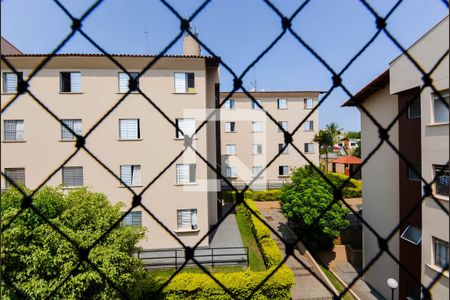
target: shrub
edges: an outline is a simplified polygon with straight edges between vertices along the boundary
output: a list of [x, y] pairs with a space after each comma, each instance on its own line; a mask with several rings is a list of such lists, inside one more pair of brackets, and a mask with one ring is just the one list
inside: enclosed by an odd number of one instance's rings
[[254, 215], [252, 213], [251, 218], [253, 233], [254, 234], [257, 241], [259, 241], [265, 238], [269, 238], [270, 236], [270, 232], [271, 232], [269, 228]]
[[[350, 179], [350, 181], [346, 183], [343, 189], [342, 190], [342, 194], [344, 198], [352, 198], [361, 197], [362, 193], [362, 185], [361, 181], [353, 179]], [[327, 173], [327, 178], [329, 178], [332, 183], [338, 188], [342, 186], [346, 180], [348, 180], [349, 176], [343, 174], [335, 173]]]
[[279, 265], [283, 258], [283, 255], [276, 243], [273, 239], [269, 238], [263, 238], [258, 242], [265, 261], [266, 266], [270, 268], [270, 267], [277, 266]]
[[254, 191], [249, 195], [250, 197], [248, 198], [254, 201], [278, 201], [281, 190], [268, 190], [266, 191]]

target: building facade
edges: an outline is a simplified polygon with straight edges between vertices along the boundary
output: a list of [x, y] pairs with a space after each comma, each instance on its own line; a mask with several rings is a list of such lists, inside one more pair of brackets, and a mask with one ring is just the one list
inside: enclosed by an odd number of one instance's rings
[[[344, 106], [363, 106], [385, 128], [401, 113], [397, 121], [388, 132], [391, 144], [412, 164], [410, 166], [385, 143], [381, 146], [364, 166], [362, 176], [364, 182], [363, 191], [363, 217], [382, 238], [387, 238], [400, 222], [404, 221], [388, 243], [389, 250], [405, 268], [400, 268], [395, 260], [384, 253], [369, 269], [365, 275], [365, 281], [386, 298], [391, 296], [391, 291], [386, 282], [388, 278], [393, 278], [400, 282], [396, 299], [421, 299], [421, 284], [427, 287], [442, 270], [443, 275], [437, 281], [431, 291], [434, 299], [449, 299], [449, 285], [448, 270], [443, 269], [448, 263], [449, 219], [448, 215], [449, 203], [449, 165], [449, 115], [448, 106], [449, 72], [449, 60], [447, 55], [431, 75], [434, 85], [443, 98], [439, 98], [430, 87], [424, 87], [421, 74], [405, 55], [401, 55], [390, 64], [389, 69], [356, 94], [353, 98], [346, 102]], [[448, 35], [449, 21], [447, 17], [409, 48], [408, 52], [426, 72], [431, 70], [448, 49], [449, 43]], [[365, 113], [361, 113], [362, 147], [362, 159], [368, 156], [380, 141], [378, 128]], [[363, 266], [367, 266], [379, 251], [378, 239], [367, 226], [363, 226]], [[431, 184], [432, 197], [425, 194], [426, 189], [420, 178]]]
[[[289, 177], [295, 167], [302, 167], [310, 163], [303, 157], [290, 145], [285, 145], [284, 134], [280, 127], [292, 134], [302, 121], [307, 119], [296, 131], [293, 135], [293, 142], [311, 163], [319, 165], [319, 144], [313, 141], [319, 126], [318, 110], [312, 111], [318, 102], [319, 91], [259, 91], [250, 93], [257, 101], [276, 121], [278, 125], [266, 115], [264, 111], [242, 92], [235, 92], [224, 104], [221, 109], [221, 144], [222, 150], [221, 165], [223, 174], [232, 184], [241, 187], [255, 179], [252, 185], [251, 189], [264, 189], [281, 186]], [[279, 153], [281, 153], [275, 161], [264, 171], [265, 166]], [[230, 94], [222, 91], [221, 96], [222, 101]]]

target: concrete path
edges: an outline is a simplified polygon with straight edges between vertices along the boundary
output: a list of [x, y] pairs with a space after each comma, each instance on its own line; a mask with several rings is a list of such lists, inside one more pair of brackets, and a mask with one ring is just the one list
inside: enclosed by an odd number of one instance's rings
[[[223, 247], [244, 247], [241, 236], [239, 228], [235, 217], [235, 213], [233, 212], [228, 215], [215, 231], [211, 233], [210, 238], [210, 248]], [[225, 215], [225, 213], [228, 209], [226, 205], [223, 210]]]
[[[295, 276], [295, 284], [292, 289], [292, 295], [293, 299], [332, 299], [330, 292], [324, 287], [322, 283], [318, 280], [304, 267], [293, 257], [289, 257], [286, 263], [287, 266], [291, 268]], [[286, 241], [291, 242], [295, 241], [295, 238], [287, 227], [287, 221], [276, 203], [260, 202], [254, 202], [271, 227], [277, 230], [277, 231]], [[296, 249], [295, 254], [307, 267], [312, 269], [312, 266], [310, 262], [300, 251]], [[284, 253], [285, 247], [284, 243], [282, 242], [272, 233], [272, 237], [277, 243], [282, 252]]]

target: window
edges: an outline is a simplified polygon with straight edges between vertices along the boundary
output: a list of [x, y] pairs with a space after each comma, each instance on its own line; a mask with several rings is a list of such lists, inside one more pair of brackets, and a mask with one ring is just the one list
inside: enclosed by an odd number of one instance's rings
[[[82, 120], [80, 119], [62, 119], [61, 121], [75, 133], [78, 135], [82, 135]], [[61, 140], [73, 140], [75, 139], [75, 135], [65, 127], [66, 126], [61, 125]]]
[[434, 166], [435, 176], [435, 193], [441, 195], [449, 197], [449, 169], [448, 165], [446, 166]]
[[65, 93], [80, 93], [81, 91], [81, 73], [79, 72], [61, 72], [60, 75], [60, 92]]
[[[128, 74], [124, 72], [119, 72], [119, 93], [125, 93], [129, 91], [129, 84], [130, 78]], [[129, 73], [133, 79], [136, 79], [138, 77], [139, 73], [137, 72], [129, 72]], [[130, 91], [134, 92], [132, 91], [137, 91], [137, 89], [139, 86], [139, 80], [138, 78], [137, 86]]]
[[257, 155], [262, 154], [262, 144], [253, 144], [253, 155]]
[[446, 92], [441, 92], [440, 94], [447, 104], [447, 106], [443, 103], [441, 99], [436, 95], [434, 95], [433, 104], [434, 122], [437, 123], [444, 123], [449, 122], [449, 110], [448, 106], [449, 102], [449, 93], [448, 91]]
[[5, 175], [11, 180], [6, 179], [6, 176], [5, 179], [5, 188], [9, 188], [12, 186], [12, 182], [11, 184], [10, 180], [16, 184], [16, 185], [19, 184], [25, 185], [25, 169], [23, 168], [5, 168]]
[[314, 153], [314, 143], [305, 143], [304, 146], [304, 152], [307, 153]]
[[305, 98], [304, 101], [304, 109], [313, 109], [314, 107], [314, 99], [310, 98]]
[[[251, 101], [251, 108], [254, 110], [258, 110], [260, 109], [258, 105], [252, 100]], [[255, 99], [255, 100], [258, 104], [262, 106], [262, 101], [259, 99]]]
[[449, 262], [449, 243], [437, 238], [433, 238], [434, 254], [434, 264], [441, 267], [445, 267], [448, 266]]
[[280, 109], [285, 109], [289, 108], [287, 106], [287, 99], [278, 99], [277, 102], [277, 108]]
[[191, 136], [194, 134], [196, 128], [195, 127], [195, 119], [176, 119], [176, 124], [179, 129], [179, 130], [176, 131], [176, 137], [179, 138], [183, 138], [185, 134], [186, 135]]
[[83, 184], [83, 167], [76, 166], [78, 167], [63, 167], [62, 170], [62, 182], [63, 186], [67, 187], [71, 187], [82, 186]]
[[24, 120], [4, 120], [4, 140], [7, 141], [23, 141], [24, 139]]
[[120, 177], [121, 179], [126, 185], [131, 186], [137, 186], [141, 185], [141, 166], [139, 165], [124, 165], [120, 166]]
[[262, 132], [262, 122], [258, 121], [256, 122], [252, 122], [252, 131], [255, 132]]
[[233, 99], [229, 99], [227, 100], [226, 100], [224, 104], [226, 110], [227, 109], [234, 109], [235, 107], [235, 100]]
[[119, 119], [119, 138], [122, 140], [136, 139], [140, 139], [140, 120], [138, 119]]
[[135, 226], [142, 225], [142, 212], [140, 211], [131, 211], [124, 217], [123, 221], [126, 226]]
[[[289, 145], [287, 145], [284, 143], [280, 144], [278, 144], [278, 152], [284, 154], [288, 154], [288, 149]], [[286, 148], [283, 147], [287, 146], [286, 147]]]
[[409, 119], [414, 118], [420, 118], [421, 114], [420, 99], [421, 98], [417, 97], [410, 103], [409, 102], [408, 111], [408, 117]]
[[408, 225], [401, 235], [401, 239], [405, 240], [415, 245], [419, 245], [421, 243], [422, 239], [422, 234], [421, 229], [416, 227], [412, 225]]
[[[253, 169], [253, 177], [257, 177], [259, 173], [260, 174], [262, 172], [263, 168], [262, 166], [254, 166]], [[262, 178], [263, 176], [263, 174], [259, 175], [259, 178]]]
[[175, 93], [194, 93], [195, 91], [195, 78], [194, 73], [186, 73], [178, 72], [174, 74], [175, 82]]
[[279, 166], [279, 173], [278, 171], [279, 176], [288, 176], [289, 171], [289, 167], [285, 165], [281, 166]]
[[227, 144], [225, 147], [225, 151], [227, 155], [236, 155], [236, 145], [234, 144]]
[[225, 132], [235, 132], [235, 122], [225, 122]]
[[421, 163], [416, 163], [413, 168], [409, 167], [408, 170], [408, 176], [409, 180], [418, 181], [420, 181], [421, 175]]
[[352, 147], [356, 147], [357, 145], [357, 143], [353, 142], [351, 142], [350, 145]]
[[226, 167], [226, 172], [225, 176], [229, 178], [235, 178], [237, 177], [236, 172], [236, 168], [234, 167]]
[[288, 121], [278, 121], [279, 126], [278, 129], [279, 132], [283, 131], [279, 128], [280, 127], [282, 128], [286, 131], [288, 131]]
[[3, 92], [6, 93], [16, 93], [17, 91], [18, 83], [19, 79], [23, 79], [23, 74], [24, 73], [20, 72], [17, 74], [13, 72], [7, 72], [3, 73]]
[[314, 129], [314, 122], [312, 121], [306, 121], [304, 124], [304, 131], [313, 131]]
[[196, 164], [177, 164], [176, 167], [176, 183], [179, 184], [194, 183], [196, 180]]
[[180, 230], [196, 230], [198, 227], [198, 222], [197, 209], [181, 209], [177, 210], [177, 229]]

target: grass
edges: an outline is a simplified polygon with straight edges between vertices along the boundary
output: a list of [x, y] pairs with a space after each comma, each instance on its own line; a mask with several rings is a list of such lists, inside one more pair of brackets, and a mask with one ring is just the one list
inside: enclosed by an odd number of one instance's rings
[[[243, 267], [237, 266], [222, 266], [211, 268], [213, 267], [206, 266], [205, 267], [209, 272], [213, 274], [216, 273], [226, 273], [241, 272], [243, 271]], [[173, 267], [169, 269], [162, 269], [148, 270], [147, 272], [152, 274], [153, 275], [157, 275], [169, 277], [176, 271]], [[185, 267], [179, 272], [182, 273], [204, 273], [204, 271], [199, 267]]]
[[244, 247], [248, 247], [249, 251], [249, 263], [251, 271], [262, 271], [266, 270], [263, 258], [258, 246], [257, 242], [254, 236], [252, 231], [251, 226], [242, 214], [236, 212], [236, 219], [243, 241]]
[[[341, 293], [345, 289], [344, 285], [340, 282], [330, 270], [319, 263], [319, 265], [322, 270], [339, 293]], [[342, 299], [349, 300], [353, 300], [355, 299], [348, 291], [343, 297]]]

